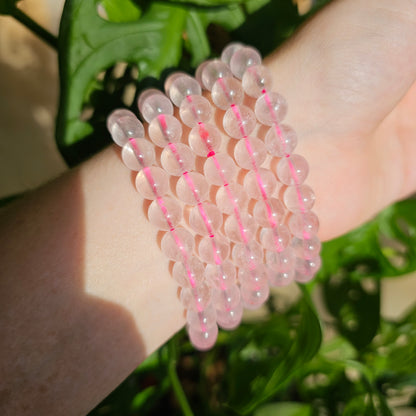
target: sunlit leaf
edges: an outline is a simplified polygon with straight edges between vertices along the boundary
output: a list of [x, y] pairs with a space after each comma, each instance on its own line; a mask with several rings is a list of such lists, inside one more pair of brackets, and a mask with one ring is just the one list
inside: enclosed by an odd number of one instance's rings
[[281, 402], [279, 403], [273, 403], [265, 405], [260, 408], [254, 412], [253, 416], [309, 416], [312, 414], [310, 406], [303, 404], [292, 402]]

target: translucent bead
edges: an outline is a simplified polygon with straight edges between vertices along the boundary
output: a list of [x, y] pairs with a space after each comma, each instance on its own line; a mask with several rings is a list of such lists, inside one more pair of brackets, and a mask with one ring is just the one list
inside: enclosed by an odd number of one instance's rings
[[165, 90], [168, 95], [175, 106], [179, 107], [184, 99], [188, 96], [193, 95], [201, 95], [202, 92], [201, 87], [195, 79], [188, 75], [184, 73], [174, 73], [168, 77], [165, 83]]
[[204, 123], [209, 121], [212, 115], [212, 109], [211, 105], [208, 100], [204, 97], [200, 95], [193, 95], [187, 97], [180, 105], [179, 111], [180, 117], [183, 123], [189, 127], [194, 127], [200, 123]]
[[232, 158], [225, 154], [219, 154], [207, 159], [204, 164], [204, 174], [208, 183], [212, 185], [216, 185], [220, 186], [233, 181], [236, 174], [236, 166]]
[[210, 305], [200, 312], [192, 310], [188, 310], [186, 315], [186, 319], [189, 326], [197, 328], [210, 328], [216, 324], [216, 313], [215, 308], [211, 305]]
[[181, 227], [179, 227], [173, 232], [167, 232], [163, 237], [161, 241], [161, 249], [164, 254], [170, 259], [176, 261], [185, 261], [192, 253], [194, 248], [195, 242], [194, 237], [188, 231]]
[[163, 200], [161, 199], [154, 200], [150, 205], [148, 211], [148, 217], [150, 222], [159, 229], [167, 231], [174, 227], [181, 221], [182, 217], [182, 209], [177, 201], [170, 197], [164, 197]]
[[288, 228], [284, 225], [280, 225], [273, 228], [266, 228], [262, 229], [260, 236], [261, 243], [266, 250], [277, 251], [279, 252], [284, 250], [289, 244], [291, 239], [291, 235]]
[[311, 235], [310, 238], [299, 238], [295, 237], [292, 241], [291, 245], [297, 257], [305, 259], [310, 260], [318, 256], [321, 248], [321, 243], [319, 239], [315, 235]]
[[182, 288], [180, 295], [180, 299], [185, 308], [185, 309], [195, 311], [202, 311], [210, 304], [212, 296], [212, 291], [210, 287], [206, 282], [202, 282], [201, 284], [194, 287], [186, 287]]
[[283, 120], [287, 112], [287, 105], [286, 101], [283, 96], [279, 94], [274, 92], [265, 93], [256, 100], [255, 107], [254, 111], [257, 118], [260, 123], [270, 126]]
[[205, 269], [204, 265], [200, 260], [195, 257], [190, 257], [186, 263], [182, 262], [176, 262], [173, 267], [172, 276], [177, 283], [182, 287], [189, 287], [197, 285], [198, 286], [204, 281], [205, 277]]
[[144, 167], [152, 166], [155, 162], [155, 152], [153, 144], [145, 139], [132, 139], [123, 146], [121, 155], [124, 164], [130, 169], [135, 171], [139, 171]]
[[185, 175], [181, 176], [178, 181], [176, 187], [176, 193], [178, 198], [185, 203], [191, 205], [196, 205], [197, 203], [206, 199], [209, 189], [208, 183], [203, 175], [199, 173], [195, 172], [190, 172]]
[[205, 203], [199, 204], [191, 209], [189, 217], [189, 224], [193, 231], [201, 235], [208, 235], [213, 233], [221, 227], [223, 221], [223, 217], [219, 209], [213, 204], [208, 202], [203, 202]]
[[292, 156], [282, 158], [279, 162], [277, 166], [276, 171], [278, 177], [281, 182], [286, 185], [299, 185], [303, 183], [306, 179], [309, 172], [309, 166], [305, 158], [296, 154], [290, 155]]
[[269, 269], [269, 282], [272, 287], [280, 287], [287, 286], [293, 282], [294, 281], [295, 273], [296, 273], [294, 267], [293, 269], [286, 271], [282, 272], [278, 272], [271, 269]]
[[248, 196], [244, 188], [240, 184], [236, 183], [232, 183], [227, 186], [223, 186], [218, 189], [216, 196], [216, 204], [220, 211], [226, 214], [230, 215], [235, 214], [235, 209], [239, 210], [243, 210], [247, 208], [248, 204]]
[[144, 169], [139, 172], [136, 177], [135, 185], [137, 190], [143, 198], [151, 200], [155, 199], [158, 197], [165, 195], [169, 192], [169, 178], [167, 173], [162, 169], [153, 165], [152, 167]]
[[252, 171], [248, 172], [244, 179], [244, 187], [249, 197], [259, 200], [264, 199], [264, 197], [270, 198], [276, 190], [277, 186], [277, 181], [274, 175], [270, 170], [262, 168], [258, 168], [258, 172]]
[[232, 105], [238, 105], [242, 103], [244, 98], [244, 92], [240, 82], [234, 78], [230, 77], [226, 78], [222, 78], [218, 80], [213, 84], [211, 96], [214, 103], [217, 107], [223, 110], [227, 109]]
[[269, 295], [269, 286], [267, 283], [262, 286], [257, 288], [258, 289], [253, 289], [249, 286], [241, 286], [241, 294], [243, 301], [243, 305], [248, 309], [253, 309], [251, 310], [257, 309], [263, 305], [267, 299]]
[[140, 95], [138, 101], [139, 110], [145, 120], [149, 123], [156, 117], [162, 114], [169, 115], [173, 115], [173, 106], [171, 101], [160, 91], [154, 88], [143, 91]]
[[261, 264], [256, 267], [252, 269], [246, 268], [239, 268], [238, 278], [241, 285], [245, 287], [253, 290], [257, 290], [263, 287], [268, 284], [268, 275], [265, 266]]
[[238, 243], [234, 245], [232, 252], [232, 256], [233, 260], [237, 267], [244, 268], [252, 268], [259, 264], [263, 264], [263, 249], [259, 243], [256, 240], [252, 239], [247, 243]]
[[216, 310], [217, 318], [217, 322], [220, 327], [227, 330], [235, 329], [240, 323], [242, 319], [243, 313], [243, 306], [241, 301], [237, 306], [232, 309], [228, 310]]
[[191, 149], [187, 145], [180, 143], [171, 143], [162, 150], [161, 156], [161, 164], [168, 174], [174, 176], [180, 176], [183, 172], [187, 172], [194, 169], [195, 165], [195, 158], [194, 154]]
[[273, 79], [270, 71], [265, 66], [261, 65], [256, 65], [254, 66], [250, 66], [245, 72], [242, 79], [242, 85], [244, 90], [246, 94], [252, 97], [257, 98], [263, 94], [265, 90], [270, 90], [273, 83]]
[[215, 308], [221, 310], [232, 309], [236, 307], [240, 303], [241, 297], [239, 287], [235, 284], [223, 290], [215, 289], [214, 288], [213, 293], [212, 302]]
[[181, 141], [182, 135], [182, 125], [174, 116], [170, 115], [159, 115], [150, 122], [148, 132], [149, 130], [149, 136], [154, 144], [160, 147], [165, 147], [169, 142], [175, 143]]
[[215, 59], [210, 61], [204, 66], [201, 77], [203, 86], [210, 92], [214, 84], [218, 79], [223, 78], [227, 78], [232, 77], [232, 72], [228, 65], [218, 59]]
[[276, 124], [271, 127], [266, 134], [265, 139], [265, 143], [267, 150], [270, 154], [274, 156], [281, 157], [292, 154], [297, 144], [297, 136], [295, 131], [289, 126], [283, 124], [279, 125]]
[[255, 49], [251, 47], [242, 47], [235, 51], [231, 58], [230, 63], [230, 67], [235, 77], [241, 79], [245, 72], [248, 67], [261, 64], [261, 56], [259, 52]]
[[223, 125], [224, 129], [229, 136], [233, 138], [239, 139], [250, 135], [253, 131], [256, 125], [256, 120], [254, 112], [248, 107], [244, 105], [233, 106], [227, 110], [223, 118]]
[[203, 70], [208, 63], [210, 62], [209, 60], [205, 60], [198, 66], [195, 72], [195, 78], [199, 83], [203, 88], [202, 78], [202, 74]]
[[234, 149], [234, 157], [238, 165], [243, 168], [248, 170], [253, 169], [253, 161], [256, 168], [260, 167], [266, 159], [267, 154], [264, 142], [259, 139], [254, 137], [251, 137], [240, 140], [236, 145]]
[[209, 264], [206, 266], [205, 273], [207, 281], [215, 288], [223, 290], [228, 288], [236, 283], [236, 269], [230, 260], [226, 260], [220, 264]]
[[217, 152], [221, 144], [222, 139], [221, 134], [219, 130], [215, 125], [202, 123], [192, 128], [190, 132], [188, 139], [191, 149], [199, 156], [205, 157], [209, 154]]
[[315, 195], [312, 189], [307, 185], [303, 185], [297, 186], [289, 186], [285, 191], [283, 196], [283, 200], [288, 210], [294, 212], [305, 211], [309, 210], [313, 207], [315, 200]]
[[206, 328], [202, 331], [200, 327], [188, 326], [187, 331], [191, 342], [196, 349], [203, 351], [208, 350], [213, 347], [217, 339], [218, 335], [218, 327], [215, 323], [212, 327]]
[[245, 212], [241, 212], [240, 215], [239, 222], [234, 215], [227, 218], [224, 225], [224, 230], [226, 235], [231, 241], [235, 242], [239, 242], [250, 241], [254, 236], [256, 229], [256, 225], [254, 220], [252, 216]]
[[107, 119], [107, 128], [111, 135], [114, 142], [121, 147], [125, 145], [130, 138], [144, 138], [144, 129], [142, 124], [137, 118], [134, 113], [128, 110], [124, 109], [117, 109], [110, 114]]
[[229, 65], [232, 57], [235, 52], [239, 49], [245, 46], [244, 45], [244, 44], [237, 42], [233, 42], [229, 44], [223, 49], [221, 56], [221, 60], [228, 65]]
[[321, 258], [318, 256], [313, 259], [306, 259], [296, 258], [295, 266], [296, 270], [295, 280], [301, 283], [305, 283], [311, 280], [316, 274], [321, 266]]
[[262, 200], [257, 201], [254, 207], [253, 216], [258, 224], [263, 227], [267, 228], [272, 227], [277, 224], [281, 224], [283, 220], [285, 213], [285, 209], [283, 203], [278, 199], [274, 198], [270, 198], [266, 201]]
[[280, 252], [272, 251], [266, 251], [266, 264], [272, 271], [277, 272], [288, 272], [295, 269], [295, 257], [293, 249], [291, 247], [287, 247], [286, 249]]
[[202, 238], [199, 244], [198, 250], [201, 260], [207, 263], [214, 264], [212, 263], [219, 264], [225, 260], [229, 257], [230, 247], [228, 240], [218, 234], [213, 237], [209, 237], [207, 236]]
[[312, 212], [308, 211], [306, 212], [298, 212], [294, 214], [290, 217], [288, 225], [293, 235], [299, 238], [303, 239], [307, 239], [311, 238], [317, 234], [319, 227], [319, 220], [317, 216]]

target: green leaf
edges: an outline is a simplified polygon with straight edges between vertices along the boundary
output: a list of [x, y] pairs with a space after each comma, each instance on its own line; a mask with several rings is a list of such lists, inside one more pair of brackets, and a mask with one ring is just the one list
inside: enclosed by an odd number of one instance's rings
[[281, 402], [277, 403], [273, 403], [265, 405], [258, 409], [254, 412], [253, 416], [311, 416], [312, 410], [309, 405], [292, 402]]
[[16, 8], [16, 4], [21, 0], [0, 0], [0, 14], [9, 15], [13, 15]]
[[141, 9], [131, 0], [102, 0], [99, 4], [104, 8], [107, 15], [109, 21], [114, 22], [128, 22], [135, 21], [139, 19], [141, 15]]
[[209, 56], [210, 52], [210, 47], [206, 33], [207, 21], [206, 16], [200, 12], [194, 11], [189, 11], [186, 22], [186, 35], [185, 46], [191, 53], [192, 58], [191, 62], [191, 66], [195, 67]]

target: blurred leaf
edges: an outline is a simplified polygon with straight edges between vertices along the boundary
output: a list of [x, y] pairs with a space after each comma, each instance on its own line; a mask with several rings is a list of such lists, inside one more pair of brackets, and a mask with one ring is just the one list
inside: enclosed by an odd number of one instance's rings
[[253, 416], [309, 416], [312, 414], [310, 406], [303, 404], [292, 402], [279, 402], [265, 405], [258, 409], [254, 412]]
[[344, 416], [358, 416], [356, 415], [365, 416], [393, 416], [393, 415], [387, 404], [385, 400], [382, 396], [374, 394], [368, 393], [367, 394], [358, 396], [349, 401], [346, 406], [342, 414]]
[[0, 14], [10, 15], [14, 14], [14, 10], [16, 9], [16, 4], [21, 0], [0, 0]]
[[196, 11], [190, 11], [187, 16], [186, 25], [186, 34], [185, 45], [190, 52], [192, 57], [191, 64], [192, 67], [196, 67], [197, 65], [208, 57], [210, 53], [210, 47], [206, 33], [207, 21], [206, 16]]
[[141, 9], [131, 0], [101, 0], [99, 3], [104, 9], [108, 17], [108, 20], [112, 22], [129, 22], [134, 21], [139, 19], [141, 14]]

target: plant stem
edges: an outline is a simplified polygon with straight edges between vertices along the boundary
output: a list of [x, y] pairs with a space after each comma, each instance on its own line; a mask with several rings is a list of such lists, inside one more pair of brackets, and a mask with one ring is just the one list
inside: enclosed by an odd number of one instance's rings
[[57, 37], [52, 34], [36, 22], [21, 10], [19, 8], [15, 7], [11, 15], [18, 21], [30, 30], [55, 50], [59, 49], [58, 48], [58, 42]]
[[177, 357], [177, 341], [175, 336], [173, 339], [169, 341], [168, 346], [169, 363], [168, 364], [168, 374], [171, 381], [174, 392], [184, 415], [185, 416], [194, 416], [194, 415], [186, 397], [186, 396], [179, 379], [176, 371]]

